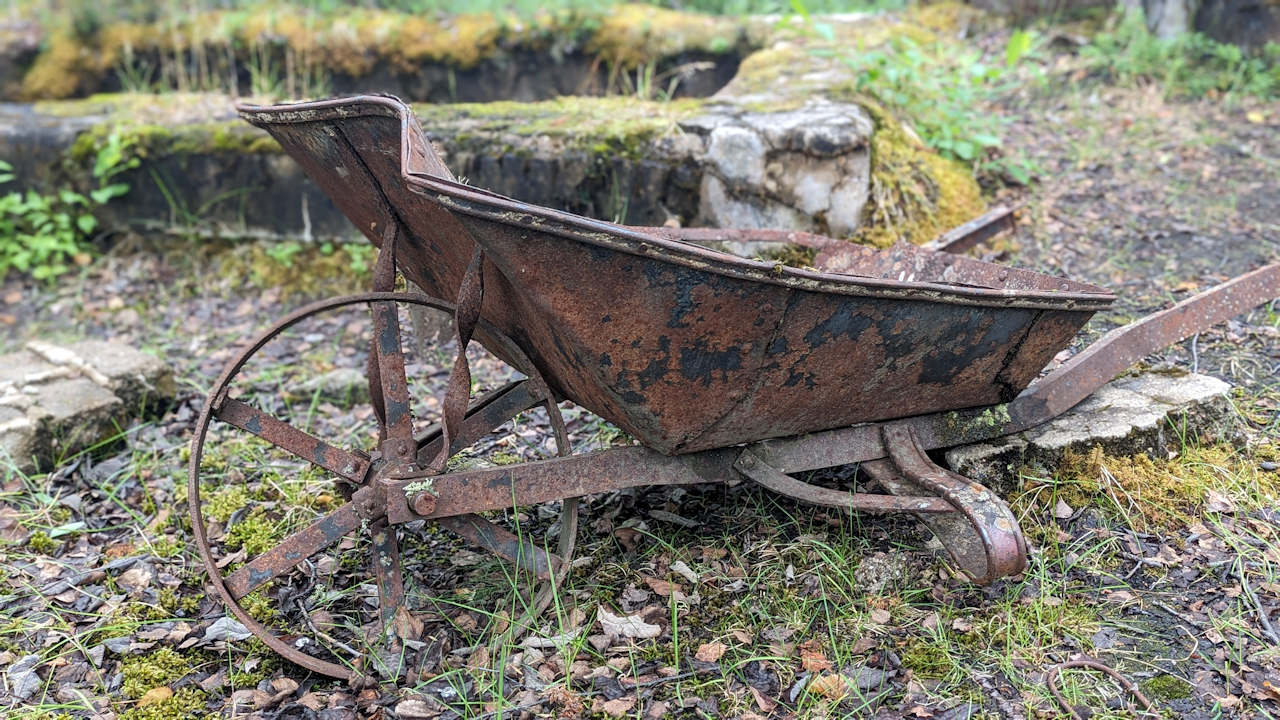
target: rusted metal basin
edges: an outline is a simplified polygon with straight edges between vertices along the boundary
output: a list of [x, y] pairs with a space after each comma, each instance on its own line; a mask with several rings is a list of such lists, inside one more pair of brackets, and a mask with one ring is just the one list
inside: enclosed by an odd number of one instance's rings
[[615, 423], [652, 449], [676, 454], [875, 421], [1010, 401], [1025, 387], [1096, 311], [1110, 307], [1112, 294], [1090, 285], [904, 245], [886, 251], [828, 244], [819, 256], [820, 272], [731, 256], [681, 240], [699, 233], [626, 227], [535, 206], [457, 183], [433, 150], [409, 108], [394, 98], [371, 96], [281, 106], [240, 108], [243, 118], [268, 130], [370, 240], [378, 244], [387, 223], [398, 223], [404, 240], [396, 252], [400, 271], [429, 294], [452, 302], [478, 242], [485, 254], [483, 318], [517, 341], [557, 393]]

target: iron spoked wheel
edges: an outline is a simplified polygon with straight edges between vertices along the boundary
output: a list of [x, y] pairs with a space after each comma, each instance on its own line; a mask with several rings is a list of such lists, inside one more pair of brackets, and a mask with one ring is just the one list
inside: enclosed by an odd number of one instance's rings
[[[449, 352], [438, 346], [426, 354], [403, 342], [399, 309], [412, 307], [452, 318], [454, 306], [425, 296], [396, 293], [365, 293], [311, 303], [284, 318], [229, 361], [213, 387], [198, 418], [190, 446], [188, 498], [193, 535], [215, 592], [238, 621], [279, 655], [313, 671], [352, 682], [430, 673], [449, 643], [476, 644], [483, 637], [520, 631], [547, 606], [570, 564], [577, 527], [576, 500], [563, 500], [559, 516], [512, 511], [490, 517], [467, 515], [388, 526], [377, 480], [395, 472], [419, 470], [447, 458], [450, 467], [519, 461], [530, 455], [567, 455], [571, 448], [554, 395], [518, 346], [484, 322], [475, 327], [477, 337], [496, 353], [471, 384], [492, 387], [477, 393], [445, 451], [440, 425], [426, 422], [441, 406], [430, 382], [446, 374]], [[335, 441], [308, 426], [328, 409], [317, 388], [309, 403], [280, 400], [270, 390], [285, 383], [270, 365], [271, 350], [323, 314], [349, 312], [362, 304], [372, 309], [377, 351], [363, 332], [374, 376], [379, 359], [395, 355], [403, 389], [393, 381], [370, 385], [373, 412], [366, 407], [345, 416]], [[560, 529], [557, 549], [532, 539], [530, 526]], [[395, 422], [408, 423], [414, 446], [407, 451], [396, 441]], [[246, 367], [265, 359], [268, 371], [245, 379]], [[324, 332], [302, 335], [308, 346], [327, 342]], [[350, 350], [325, 351], [354, 368]], [[364, 330], [362, 321], [336, 326]], [[495, 552], [492, 558], [462, 546]], [[468, 355], [485, 353], [472, 342]], [[488, 581], [475, 577], [490, 569]]]

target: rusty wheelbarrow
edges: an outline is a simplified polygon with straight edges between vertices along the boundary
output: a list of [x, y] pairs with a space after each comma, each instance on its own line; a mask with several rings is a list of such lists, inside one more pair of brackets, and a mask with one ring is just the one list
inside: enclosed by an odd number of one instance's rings
[[[237, 619], [277, 653], [316, 672], [356, 681], [405, 671], [403, 661], [373, 661], [362, 643], [392, 637], [401, 655], [427, 644], [422, 616], [407, 612], [405, 580], [438, 569], [401, 566], [402, 543], [432, 544], [445, 529], [549, 584], [521, 605], [527, 618], [543, 611], [571, 564], [579, 496], [640, 486], [749, 481], [805, 502], [859, 513], [913, 513], [937, 535], [958, 569], [980, 584], [1020, 572], [1026, 565], [1026, 543], [1008, 506], [991, 491], [934, 463], [927, 451], [1018, 432], [1059, 415], [1142, 357], [1280, 294], [1280, 265], [1267, 266], [1108, 334], [1037, 380], [1095, 312], [1108, 308], [1115, 297], [1098, 287], [925, 248], [899, 246], [883, 252], [798, 233], [626, 227], [534, 206], [459, 183], [435, 153], [408, 107], [391, 97], [370, 96], [240, 110], [244, 119], [268, 130], [379, 250], [371, 292], [317, 302], [291, 313], [230, 360], [209, 394], [191, 442], [189, 497], [192, 528], [214, 589]], [[353, 306], [370, 308], [367, 376], [378, 438], [368, 447], [347, 450], [232, 394], [233, 382], [260, 349], [316, 315]], [[207, 511], [205, 496], [251, 471], [203, 461], [214, 419], [252, 435], [338, 481], [339, 495], [313, 520], [265, 548], [229, 553], [232, 518]], [[435, 425], [417, 419], [399, 309], [426, 308], [451, 317], [454, 346]], [[459, 468], [459, 453], [534, 409], [542, 412], [558, 456], [511, 464]], [[372, 554], [374, 579], [342, 637], [324, 599], [342, 594], [328, 587], [316, 602], [305, 595], [336, 572], [324, 552], [361, 545]], [[740, 240], [787, 241], [818, 248], [817, 271], [732, 256], [701, 245], [729, 234]], [[604, 418], [639, 443], [572, 455], [560, 403], [567, 400]], [[493, 513], [560, 501], [559, 541], [554, 550], [493, 519]], [[516, 372], [511, 382], [473, 399], [469, 344], [473, 340]], [[819, 486], [796, 475], [855, 462], [881, 493]], [[435, 606], [425, 621], [455, 622], [472, 595]], [[398, 272], [418, 291], [395, 291]], [[263, 598], [288, 611], [257, 612]], [[507, 615], [494, 628], [520, 625]]]

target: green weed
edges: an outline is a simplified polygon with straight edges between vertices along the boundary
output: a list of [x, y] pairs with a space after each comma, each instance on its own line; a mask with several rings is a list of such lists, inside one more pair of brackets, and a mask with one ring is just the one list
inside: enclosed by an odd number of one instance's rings
[[[115, 176], [138, 165], [138, 159], [131, 154], [129, 141], [114, 133], [105, 137], [96, 150], [92, 172], [98, 186], [84, 194], [70, 188], [63, 188], [45, 195], [29, 189], [26, 193], [13, 192], [0, 197], [0, 279], [13, 270], [26, 273], [39, 280], [51, 280], [67, 272], [73, 264], [86, 264], [89, 260], [89, 239], [100, 224], [94, 212], [114, 199], [127, 193], [130, 185], [114, 180]], [[14, 180], [12, 165], [0, 159], [0, 185]]]
[[1013, 68], [1034, 50], [1035, 35], [1024, 31], [1013, 34], [1007, 43], [1004, 64], [985, 61], [981, 52], [950, 43], [922, 44], [905, 35], [897, 36], [881, 48], [842, 53], [840, 59], [854, 74], [854, 88], [857, 92], [874, 97], [900, 117], [910, 118], [911, 127], [925, 143], [944, 156], [966, 163], [981, 171], [1001, 172], [1025, 184], [1030, 178], [1030, 170], [1023, 161], [1002, 157], [1004, 119], [997, 114], [981, 110], [1015, 85]]
[[1097, 34], [1080, 52], [1090, 71], [1110, 82], [1122, 85], [1159, 85], [1167, 96], [1196, 98], [1217, 94], [1233, 97], [1275, 98], [1280, 93], [1280, 44], [1270, 43], [1255, 55], [1248, 55], [1237, 45], [1220, 43], [1199, 33], [1181, 35], [1171, 39], [1159, 38], [1149, 33], [1142, 12], [1131, 12], [1121, 16], [1112, 28]]

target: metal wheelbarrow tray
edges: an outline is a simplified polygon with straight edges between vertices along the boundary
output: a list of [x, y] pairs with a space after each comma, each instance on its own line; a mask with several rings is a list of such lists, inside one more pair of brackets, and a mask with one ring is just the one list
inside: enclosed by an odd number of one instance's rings
[[[931, 462], [925, 450], [1013, 433], [1057, 416], [1148, 353], [1275, 296], [1280, 266], [1268, 266], [1110, 334], [1029, 387], [1095, 312], [1108, 308], [1115, 297], [1091, 285], [906, 245], [880, 252], [801, 233], [630, 228], [523, 203], [457, 182], [432, 149], [408, 107], [391, 97], [371, 96], [271, 107], [241, 107], [243, 118], [268, 130], [380, 251], [372, 293], [322, 301], [291, 314], [230, 363], [210, 395], [193, 440], [190, 487], [193, 528], [216, 589], [237, 617], [278, 652], [317, 671], [341, 677], [362, 677], [360, 668], [304, 654], [249, 617], [237, 601], [366, 522], [373, 535], [382, 618], [389, 623], [404, 599], [393, 526], [426, 518], [546, 578], [568, 571], [578, 496], [631, 486], [729, 481], [744, 477], [807, 502], [859, 511], [916, 513], [940, 538], [959, 568], [979, 583], [1022, 571], [1027, 548], [1011, 511], [994, 493]], [[374, 314], [368, 378], [382, 441], [367, 452], [342, 450], [229, 397], [230, 381], [255, 351], [290, 325], [325, 309], [366, 302]], [[255, 434], [338, 476], [352, 488], [352, 502], [224, 577], [204, 535], [198, 477], [205, 433], [214, 417]], [[438, 428], [417, 433], [410, 415], [396, 302], [429, 306], [454, 315], [458, 346]], [[481, 470], [446, 472], [447, 458], [506, 420], [535, 405], [547, 408], [564, 457]], [[564, 499], [560, 548], [554, 553], [536, 548], [474, 513]], [[817, 264], [840, 272], [804, 270], [733, 256], [690, 243], [729, 232], [739, 239], [783, 239], [820, 248]], [[641, 445], [571, 456], [556, 403], [567, 398], [629, 432]], [[528, 378], [472, 402], [465, 346], [473, 338]], [[791, 473], [857, 462], [885, 494], [840, 491], [806, 484]], [[391, 293], [397, 271], [426, 294]]]

